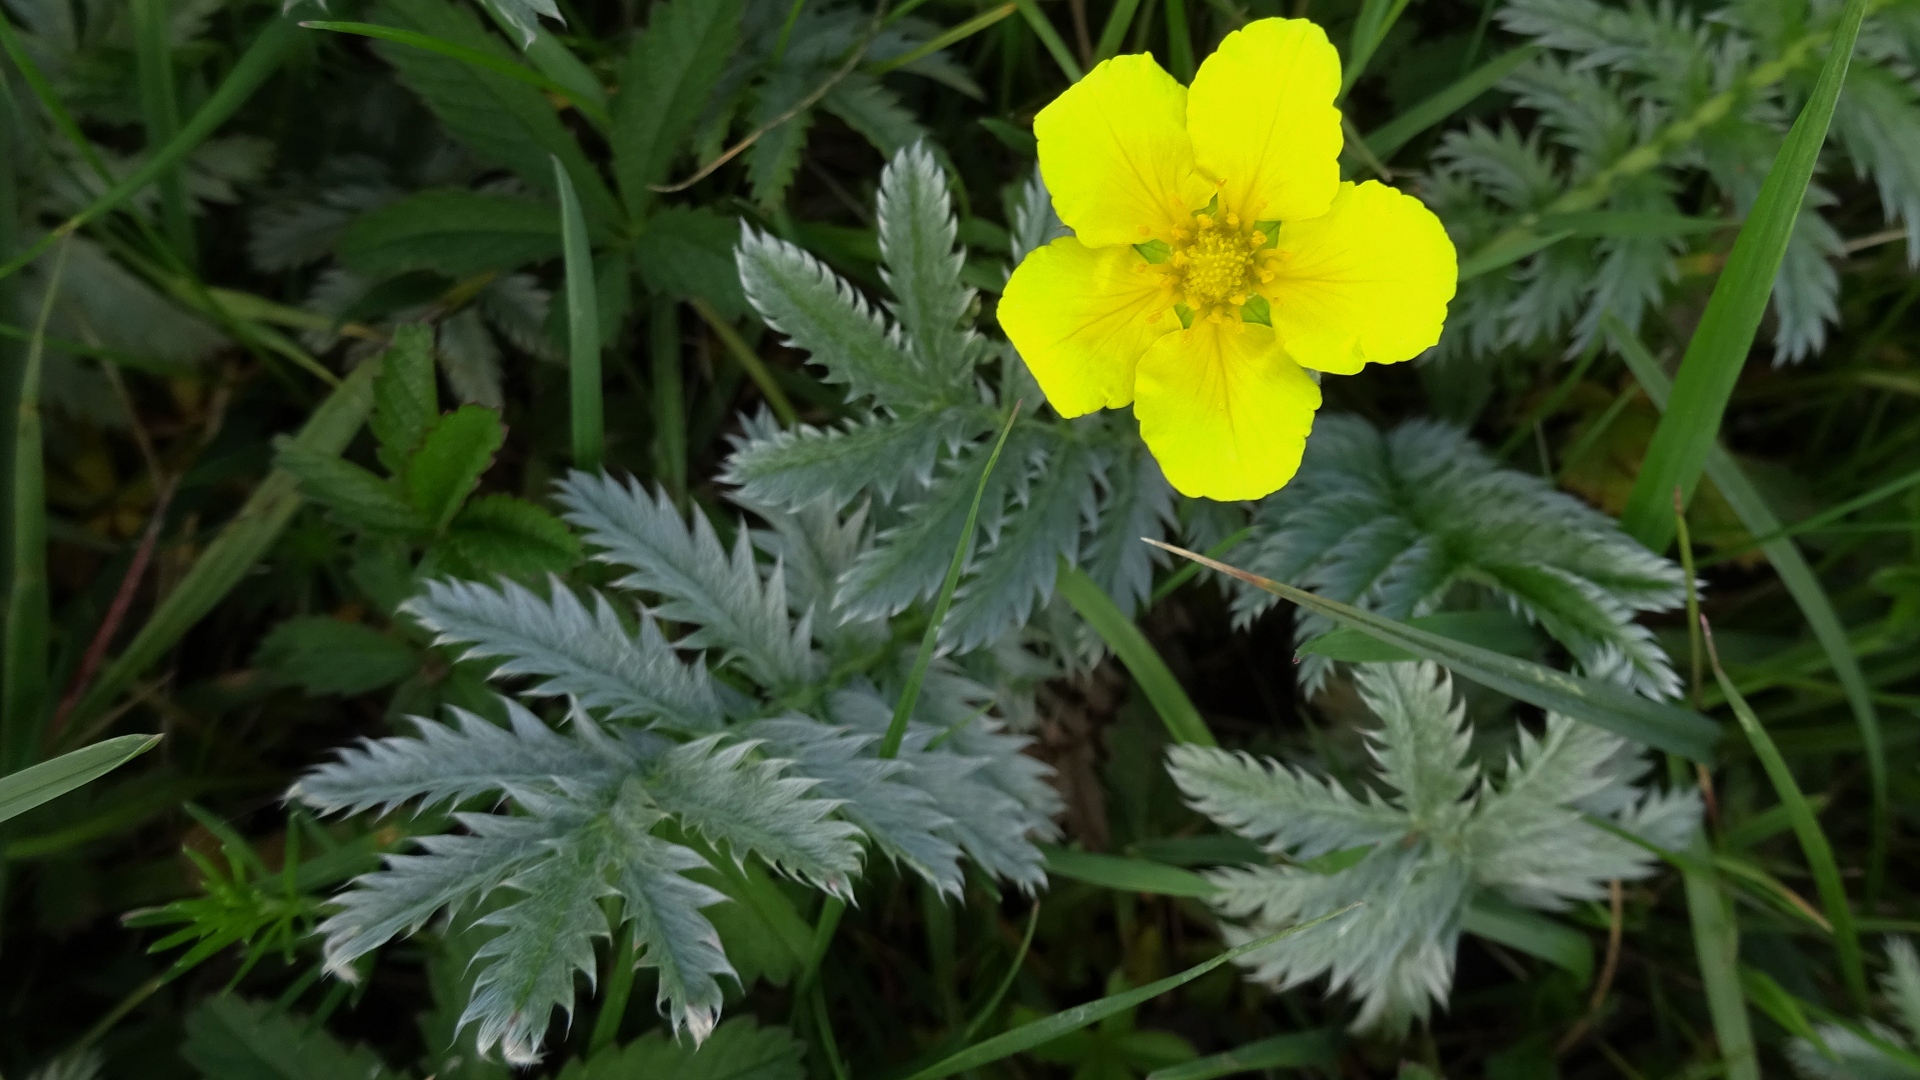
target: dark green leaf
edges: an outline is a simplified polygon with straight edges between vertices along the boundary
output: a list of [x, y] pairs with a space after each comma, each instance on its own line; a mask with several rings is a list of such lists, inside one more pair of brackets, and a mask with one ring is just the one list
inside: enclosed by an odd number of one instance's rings
[[253, 659], [277, 683], [298, 686], [313, 695], [330, 694], [357, 695], [396, 683], [415, 672], [419, 661], [413, 649], [396, 638], [363, 625], [325, 616], [291, 618], [275, 627], [263, 641]]
[[318, 1025], [268, 1005], [225, 994], [205, 999], [185, 1020], [186, 1039], [179, 1052], [207, 1080], [392, 1080], [395, 1076], [369, 1050], [345, 1046]]
[[639, 218], [656, 198], [647, 186], [665, 181], [681, 146], [699, 118], [735, 45], [742, 13], [741, 0], [670, 0], [654, 4], [646, 32], [637, 36], [620, 73], [620, 89], [614, 99], [612, 140], [615, 172], [628, 212]]
[[362, 467], [345, 461], [335, 454], [308, 449], [283, 436], [276, 440], [275, 465], [295, 477], [302, 493], [327, 507], [349, 524], [366, 529], [395, 532], [418, 532], [426, 527], [426, 521], [393, 484]]
[[748, 312], [733, 254], [734, 245], [740, 235], [740, 223], [705, 209], [666, 208], [650, 218], [635, 247], [636, 264], [650, 291], [681, 299], [702, 298], [729, 319], [737, 319]]
[[505, 430], [496, 411], [477, 405], [466, 405], [441, 417], [428, 431], [420, 447], [407, 464], [403, 477], [408, 498], [430, 530], [437, 533], [447, 527], [490, 464], [505, 438]]
[[415, 270], [430, 270], [456, 280], [491, 271], [504, 271], [560, 255], [562, 245], [557, 215], [550, 204], [515, 197], [468, 191], [445, 190], [423, 192], [358, 216], [346, 230], [339, 244], [339, 255], [348, 268], [369, 278], [384, 278]]
[[558, 1080], [769, 1080], [802, 1080], [802, 1046], [784, 1027], [760, 1027], [752, 1017], [737, 1017], [720, 1024], [703, 1043], [695, 1045], [691, 1039], [674, 1040], [656, 1030], [621, 1048], [609, 1049], [584, 1062], [574, 1061], [561, 1070]]
[[532, 574], [565, 572], [580, 560], [579, 543], [563, 522], [538, 506], [507, 495], [489, 495], [474, 499], [462, 508], [449, 525], [446, 536], [455, 553], [483, 574]]
[[422, 323], [398, 326], [374, 384], [375, 406], [368, 425], [378, 442], [377, 456], [390, 474], [398, 475], [413, 452], [417, 450], [438, 412], [432, 329]]
[[[488, 160], [504, 165], [537, 191], [553, 192], [552, 156], [560, 156], [580, 185], [580, 197], [589, 218], [599, 224], [612, 223], [622, 215], [616, 202], [541, 90], [493, 71], [416, 47], [382, 42], [374, 49], [398, 71], [400, 78], [443, 123], [451, 135]], [[437, 0], [393, 0], [379, 8], [381, 22], [493, 56], [506, 63], [519, 64], [518, 56], [499, 38], [485, 29], [468, 8]]]

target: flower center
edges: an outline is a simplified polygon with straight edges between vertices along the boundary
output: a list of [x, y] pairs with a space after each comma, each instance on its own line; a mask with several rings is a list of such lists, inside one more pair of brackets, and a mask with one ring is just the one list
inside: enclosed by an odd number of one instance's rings
[[1139, 270], [1162, 273], [1161, 286], [1169, 292], [1170, 305], [1181, 314], [1184, 324], [1196, 319], [1240, 323], [1245, 317], [1266, 323], [1264, 300], [1257, 304], [1258, 312], [1241, 310], [1250, 298], [1258, 300], [1256, 286], [1274, 277], [1274, 265], [1282, 254], [1268, 247], [1275, 223], [1245, 223], [1233, 211], [1220, 212], [1216, 205], [1193, 215], [1193, 225], [1177, 227], [1162, 250], [1164, 257], [1140, 266]]

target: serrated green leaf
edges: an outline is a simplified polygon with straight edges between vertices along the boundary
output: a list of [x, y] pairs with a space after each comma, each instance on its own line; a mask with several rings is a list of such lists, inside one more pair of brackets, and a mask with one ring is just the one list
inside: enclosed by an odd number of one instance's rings
[[406, 324], [397, 328], [374, 383], [374, 410], [368, 424], [378, 443], [377, 456], [391, 475], [399, 475], [407, 459], [417, 450], [438, 412], [432, 329], [424, 324]]
[[448, 526], [446, 536], [456, 553], [484, 574], [518, 574], [561, 573], [573, 567], [582, 558], [579, 543], [565, 524], [541, 507], [507, 495], [499, 494], [476, 497], [460, 509]]
[[650, 291], [678, 298], [702, 298], [729, 319], [737, 319], [749, 312], [732, 249], [740, 234], [740, 223], [703, 208], [666, 207], [651, 216], [635, 245], [636, 264]]
[[429, 270], [457, 280], [492, 271], [505, 271], [560, 255], [561, 238], [557, 217], [549, 204], [523, 198], [470, 191], [425, 191], [360, 215], [345, 229], [338, 246], [339, 257], [349, 270], [375, 280], [417, 270]]
[[295, 478], [302, 494], [326, 506], [349, 524], [362, 528], [393, 532], [417, 532], [426, 528], [426, 520], [401, 494], [394, 485], [362, 467], [343, 460], [339, 456], [303, 447], [283, 436], [276, 440], [275, 465]]
[[741, 0], [669, 0], [653, 5], [647, 30], [637, 36], [620, 73], [620, 91], [614, 98], [612, 141], [615, 173], [628, 213], [641, 217], [656, 198], [647, 186], [663, 181], [717, 84], [738, 35], [742, 12]]
[[312, 695], [335, 694], [353, 696], [391, 685], [413, 674], [419, 668], [419, 658], [410, 646], [391, 636], [367, 626], [325, 616], [295, 617], [279, 624], [266, 636], [254, 657], [255, 665], [265, 670], [275, 682], [299, 686]]
[[783, 1027], [760, 1027], [752, 1017], [738, 1017], [719, 1024], [704, 1042], [696, 1045], [690, 1040], [675, 1040], [655, 1031], [621, 1048], [610, 1048], [585, 1061], [571, 1061], [559, 1074], [559, 1080], [770, 1080], [800, 1080], [805, 1075], [801, 1063], [804, 1046]]
[[396, 1076], [366, 1048], [346, 1046], [312, 1022], [269, 1005], [223, 994], [205, 999], [187, 1018], [181, 1054], [206, 1080], [390, 1080]]
[[407, 463], [403, 478], [408, 498], [429, 529], [437, 534], [447, 527], [492, 461], [504, 440], [505, 430], [496, 411], [477, 405], [466, 405], [441, 417], [428, 431], [419, 449]]
[[[589, 219], [598, 224], [612, 223], [622, 215], [618, 204], [541, 91], [525, 83], [457, 59], [409, 46], [382, 42], [374, 50], [395, 67], [403, 83], [423, 100], [452, 136], [488, 160], [505, 165], [536, 191], [553, 192], [552, 156], [559, 156], [580, 185], [580, 197]], [[489, 55], [504, 63], [519, 65], [520, 59], [502, 40], [485, 29], [471, 10], [438, 0], [395, 0], [378, 9], [381, 22]]]
[[154, 746], [161, 739], [160, 735], [127, 735], [106, 740], [0, 777], [0, 821], [5, 821], [64, 794], [114, 770]]

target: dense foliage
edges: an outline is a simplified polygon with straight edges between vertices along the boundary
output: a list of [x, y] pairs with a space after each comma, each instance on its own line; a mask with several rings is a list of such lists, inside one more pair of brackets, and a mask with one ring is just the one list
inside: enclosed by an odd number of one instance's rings
[[[1759, 1077], [1920, 1077], [1920, 906], [1911, 877], [1920, 719], [1920, 5], [1914, 0], [1484, 0], [623, 0], [333, 0], [328, 6], [209, 0], [0, 1], [0, 1055], [5, 1078], [760, 1080], [861, 1076]], [[1183, 82], [1228, 32], [1274, 15], [1314, 19], [1343, 54], [1344, 177], [1385, 181], [1431, 206], [1458, 248], [1460, 284], [1440, 344], [1415, 362], [1330, 379], [1297, 476], [1257, 503], [1176, 494], [1123, 408], [1062, 420], [994, 317], [1011, 268], [1064, 233], [1035, 160], [1034, 114], [1106, 56], [1147, 50]], [[1238, 578], [1190, 564], [1168, 544], [1230, 563]]]

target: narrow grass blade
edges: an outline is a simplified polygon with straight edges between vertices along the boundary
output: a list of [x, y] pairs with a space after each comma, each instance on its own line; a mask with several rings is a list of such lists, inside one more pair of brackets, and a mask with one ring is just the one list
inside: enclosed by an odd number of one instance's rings
[[1172, 67], [1172, 72], [1182, 83], [1191, 83], [1196, 74], [1196, 65], [1192, 45], [1185, 0], [1164, 0], [1168, 45], [1168, 54]]
[[56, 91], [22, 44], [9, 19], [0, 17], [0, 50], [7, 54], [56, 127], [87, 163], [96, 176], [111, 184], [112, 176], [93, 144], [80, 129]]
[[1243, 944], [1177, 974], [1131, 990], [1050, 1015], [988, 1039], [912, 1075], [908, 1080], [936, 1080], [982, 1066], [1033, 1048], [1125, 1010], [1132, 1009], [1203, 976], [1229, 962], [1344, 915], [1359, 905], [1355, 905]]
[[601, 333], [592, 252], [583, 213], [571, 176], [559, 157], [552, 158], [560, 207], [569, 336], [569, 354], [572, 454], [575, 467], [592, 472], [600, 467], [604, 440], [604, 412], [601, 371]]
[[1726, 895], [1711, 861], [1712, 853], [1703, 833], [1697, 835], [1682, 872], [1697, 957], [1716, 1039], [1723, 1060], [1726, 1080], [1760, 1080], [1759, 1066], [1738, 969], [1739, 931]]
[[1696, 712], [1643, 698], [1613, 683], [1572, 675], [1434, 634], [1288, 585], [1255, 575], [1169, 544], [1148, 540], [1159, 547], [1232, 576], [1334, 621], [1445, 667], [1459, 675], [1520, 700], [1580, 720], [1698, 762], [1710, 762], [1720, 734], [1719, 725]]
[[1530, 256], [1574, 235], [1573, 231], [1565, 229], [1541, 235], [1525, 234], [1496, 245], [1491, 245], [1458, 263], [1458, 280], [1462, 282], [1509, 265]]
[[1364, 74], [1373, 54], [1409, 4], [1410, 0], [1363, 0], [1343, 66], [1342, 83], [1337, 101], [1342, 100], [1360, 76]]
[[146, 157], [139, 167], [92, 202], [87, 207], [0, 266], [0, 279], [8, 276], [34, 261], [58, 240], [121, 205], [179, 163], [247, 101], [266, 78], [277, 71], [297, 40], [297, 25], [285, 19], [275, 19], [257, 37], [202, 106], [171, 141]]
[[878, 75], [902, 68], [965, 39], [992, 26], [1015, 12], [1018, 5], [1010, 0], [948, 29], [908, 51], [869, 66], [868, 72]]
[[535, 69], [425, 34], [394, 27], [349, 21], [309, 20], [299, 23], [300, 28], [331, 31], [383, 40], [435, 53], [503, 75], [566, 99], [582, 114], [604, 130], [610, 124], [610, 118], [603, 105], [584, 99], [574, 90]]
[[1768, 172], [1693, 335], [1676, 377], [1670, 408], [1660, 422], [1622, 514], [1622, 528], [1656, 552], [1664, 551], [1674, 537], [1669, 498], [1677, 486], [1689, 501], [1715, 442], [1727, 404], [1753, 343], [1828, 129], [1869, 0], [1847, 0], [1820, 76]]
[[1094, 60], [1096, 64], [1117, 54], [1126, 33], [1140, 4], [1140, 0], [1116, 0], [1095, 46]]
[[1582, 986], [1590, 983], [1594, 969], [1593, 944], [1587, 935], [1546, 915], [1511, 904], [1492, 894], [1483, 894], [1471, 900], [1462, 922], [1462, 929], [1477, 936], [1515, 949], [1554, 964], [1573, 974]]
[[[1152, 609], [1181, 587], [1198, 575], [1202, 568], [1199, 564], [1190, 562], [1181, 565], [1153, 590], [1146, 607]], [[1250, 525], [1233, 532], [1210, 548], [1206, 553], [1211, 558], [1224, 558], [1226, 554], [1253, 535], [1254, 530]]]
[[0, 776], [0, 822], [10, 819], [111, 772], [156, 745], [162, 736], [137, 734], [117, 737], [71, 752], [19, 771]]
[[[1792, 540], [1782, 535], [1760, 546], [1812, 631], [1841, 685], [1858, 727], [1869, 775], [1872, 804], [1871, 842], [1867, 886], [1868, 899], [1878, 896], [1884, 879], [1890, 841], [1891, 809], [1883, 730], [1868, 684], [1843, 622], [1816, 574]], [[1706, 457], [1707, 473], [1749, 533], [1762, 538], [1779, 534], [1781, 521], [1730, 453], [1715, 443]], [[1604, 326], [1626, 364], [1655, 406], [1665, 412], [1672, 391], [1672, 382], [1636, 337], [1619, 319], [1610, 317]]]
[[950, 608], [976, 528], [980, 506], [991, 475], [1020, 412], [1021, 402], [1016, 401], [1005, 422], [980, 478], [961, 537], [957, 545], [917, 653], [888, 728], [877, 751], [877, 756], [885, 760], [897, 755], [936, 647], [940, 628]]
[[[149, 148], [164, 146], [178, 134], [179, 114], [174, 78], [168, 0], [133, 0], [129, 8], [132, 16], [136, 66], [145, 131]], [[162, 229], [175, 254], [189, 267], [197, 264], [196, 245], [191, 223], [183, 168], [176, 163], [158, 177]]]
[[1832, 926], [1843, 978], [1858, 1010], [1866, 1011], [1869, 992], [1863, 954], [1842, 877], [1830, 843], [1781, 753], [1722, 667], [1706, 619], [1700, 620], [1708, 658], [1722, 691], [1788, 813], [1815, 882], [1828, 923]]
[[1331, 1069], [1337, 1062], [1341, 1035], [1334, 1029], [1322, 1029], [1276, 1036], [1240, 1046], [1230, 1050], [1159, 1069], [1148, 1074], [1146, 1080], [1213, 1080], [1220, 1077], [1272, 1069], [1322, 1068]]
[[1543, 51], [1540, 46], [1524, 46], [1494, 58], [1364, 137], [1365, 145], [1380, 161], [1386, 161], [1409, 141], [1458, 112]]
[[46, 563], [47, 531], [44, 453], [39, 397], [45, 350], [45, 329], [61, 287], [68, 245], [62, 244], [45, 291], [22, 369], [14, 385], [8, 516], [8, 586], [0, 630], [4, 651], [0, 656], [0, 771], [10, 772], [24, 768], [36, 761], [51, 705], [48, 676], [50, 605]]
[[782, 423], [790, 427], [800, 422], [797, 411], [761, 357], [753, 350], [730, 322], [706, 300], [692, 297], [689, 303], [714, 332], [728, 352], [733, 357], [761, 391], [769, 406]]
[[1091, 577], [1062, 560], [1056, 578], [1056, 589], [1091, 626], [1134, 677], [1176, 741], [1207, 746], [1218, 746], [1200, 713], [1161, 658], [1131, 619], [1127, 618]]
[[1118, 891], [1189, 897], [1206, 897], [1216, 892], [1217, 888], [1204, 877], [1189, 870], [1150, 860], [1072, 850], [1054, 845], [1041, 845], [1049, 873]]
[[1082, 70], [1056, 29], [1038, 7], [1036, 0], [1013, 0], [1020, 13], [1070, 82], [1078, 82], [1083, 76]]
[[[303, 501], [293, 475], [277, 468], [263, 480], [240, 510], [199, 557], [118, 657], [106, 668], [72, 712], [66, 731], [85, 730], [85, 721], [112, 701], [236, 586], [274, 541]], [[292, 441], [295, 447], [316, 453], [339, 454], [365, 421], [373, 404], [372, 385], [381, 367], [379, 357], [362, 363], [322, 402]]]
[[687, 470], [687, 431], [678, 300], [656, 295], [651, 304], [649, 333], [652, 400], [654, 419], [653, 459], [655, 476], [677, 503], [683, 503], [686, 496]]

